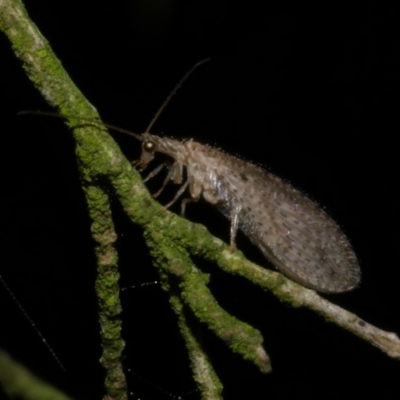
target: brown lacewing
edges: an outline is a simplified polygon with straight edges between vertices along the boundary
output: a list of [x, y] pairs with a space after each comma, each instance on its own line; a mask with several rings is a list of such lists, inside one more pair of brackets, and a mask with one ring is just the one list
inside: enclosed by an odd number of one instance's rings
[[[189, 188], [190, 198], [182, 200], [182, 216], [187, 202], [198, 201], [201, 196], [208, 202], [216, 206], [231, 222], [230, 236], [231, 248], [235, 249], [235, 239], [238, 227], [242, 230], [276, 268], [293, 280], [308, 288], [327, 293], [337, 293], [351, 290], [359, 284], [361, 274], [356, 256], [347, 238], [335, 221], [333, 221], [323, 209], [304, 194], [277, 176], [261, 168], [209, 146], [191, 140], [183, 141], [159, 136], [149, 133], [154, 123], [171, 98], [195, 69], [208, 60], [203, 60], [192, 67], [181, 80], [162, 105], [143, 134], [137, 134], [105, 124], [108, 127], [130, 135], [142, 142], [142, 153], [139, 161], [140, 169], [144, 169], [157, 153], [167, 154], [173, 161], [162, 187], [154, 196], [158, 196], [170, 180], [181, 186], [174, 198], [164, 208], [169, 208]], [[162, 164], [148, 175], [144, 182], [155, 176], [166, 164]], [[186, 168], [187, 180], [183, 182], [183, 168]]]

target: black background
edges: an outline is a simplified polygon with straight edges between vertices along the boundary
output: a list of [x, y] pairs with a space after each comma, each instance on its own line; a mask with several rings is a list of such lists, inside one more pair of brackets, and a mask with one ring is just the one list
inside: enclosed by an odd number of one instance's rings
[[[400, 333], [398, 280], [399, 214], [397, 193], [398, 159], [398, 69], [397, 9], [368, 1], [357, 9], [332, 5], [305, 6], [279, 2], [279, 7], [261, 2], [183, 1], [61, 1], [30, 0], [25, 2], [30, 15], [49, 42], [74, 81], [100, 113], [104, 121], [137, 132], [143, 131], [174, 85], [193, 64], [209, 56], [213, 59], [195, 72], [165, 110], [151, 131], [212, 144], [264, 167], [292, 182], [322, 204], [345, 231], [358, 254], [363, 274], [362, 285], [353, 292], [328, 298], [383, 329]], [[80, 186], [71, 135], [60, 120], [34, 116], [16, 117], [15, 112], [28, 109], [51, 111], [25, 75], [5, 36], [0, 36], [1, 165], [1, 274], [66, 368], [64, 373], [0, 284], [0, 346], [40, 376], [80, 399], [99, 399], [102, 394], [102, 371], [99, 365], [99, 329], [94, 291], [95, 265], [84, 198]], [[203, 269], [212, 273], [210, 287], [223, 307], [262, 331], [275, 371], [266, 377], [249, 363], [241, 360], [204, 329], [205, 344], [225, 387], [224, 399], [311, 399], [374, 395], [386, 398], [398, 392], [400, 365], [369, 345], [305, 310], [292, 309], [240, 279], [234, 279], [198, 262]], [[121, 286], [139, 286], [123, 293], [125, 357], [132, 399], [197, 398], [186, 354], [166, 297], [158, 285], [139, 287], [157, 279], [138, 227], [133, 227], [113, 201], [121, 260]], [[229, 241], [229, 223], [211, 207], [203, 203], [188, 206], [187, 219], [205, 224], [217, 236]], [[130, 161], [138, 157], [141, 148], [133, 138], [113, 134]], [[256, 249], [241, 235], [238, 245], [250, 259], [266, 264]], [[153, 180], [148, 184], [153, 193], [161, 181]], [[164, 205], [176, 188], [159, 199]]]

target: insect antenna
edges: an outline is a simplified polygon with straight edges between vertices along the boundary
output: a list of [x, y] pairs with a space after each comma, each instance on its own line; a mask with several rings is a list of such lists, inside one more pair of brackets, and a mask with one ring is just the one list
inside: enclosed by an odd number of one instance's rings
[[[144, 140], [141, 135], [110, 124], [99, 121], [78, 117], [74, 117], [64, 116], [56, 113], [39, 111], [31, 110], [24, 110], [26, 111], [21, 111], [16, 114], [19, 115], [36, 115], [47, 116], [55, 118], [64, 119], [62, 120], [74, 119], [80, 121], [82, 121], [82, 125], [90, 125], [96, 127], [101, 127], [99, 128], [105, 127], [117, 132], [123, 133], [134, 137], [140, 141]], [[74, 126], [75, 129], [80, 126]]]
[[[70, 119], [74, 119], [95, 127], [106, 127], [117, 132], [123, 133], [130, 136], [134, 137], [140, 141], [144, 141], [142, 135], [126, 130], [110, 124], [99, 121], [78, 117], [72, 116], [66, 116], [55, 113], [50, 112], [46, 112], [34, 110], [25, 110], [17, 113], [17, 115], [36, 115], [47, 116], [66, 120]], [[211, 60], [208, 58], [197, 62], [181, 79], [165, 100], [152, 119], [145, 131], [145, 133], [149, 133], [154, 124], [171, 99], [181, 87], [182, 85], [198, 67], [207, 62]]]
[[181, 87], [182, 85], [197, 68], [203, 64], [211, 60], [209, 59], [211, 58], [207, 58], [195, 64], [181, 79], [175, 87], [170, 93], [159, 109], [157, 111], [147, 128], [146, 127], [145, 133], [149, 133], [150, 130], [153, 126], [156, 121], [171, 99]]

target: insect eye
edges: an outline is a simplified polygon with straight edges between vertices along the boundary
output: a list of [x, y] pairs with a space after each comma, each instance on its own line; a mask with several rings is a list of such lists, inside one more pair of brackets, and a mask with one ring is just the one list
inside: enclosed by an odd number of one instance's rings
[[150, 153], [155, 151], [155, 147], [156, 147], [155, 143], [152, 141], [146, 141], [143, 146], [143, 148], [146, 152], [150, 152]]

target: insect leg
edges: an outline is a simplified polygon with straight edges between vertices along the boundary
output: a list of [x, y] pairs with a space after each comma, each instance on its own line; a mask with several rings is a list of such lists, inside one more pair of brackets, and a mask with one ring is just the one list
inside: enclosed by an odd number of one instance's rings
[[[150, 173], [143, 181], [144, 183], [158, 174], [166, 165], [164, 162], [163, 164], [161, 164]], [[158, 197], [161, 193], [167, 184], [170, 178], [170, 172], [169, 172], [163, 183], [162, 187], [155, 193], [151, 196], [154, 198]]]
[[185, 216], [185, 212], [186, 206], [187, 204], [193, 202], [197, 202], [199, 199], [199, 197], [195, 198], [190, 197], [183, 199], [181, 205], [181, 217], [183, 217]]
[[166, 210], [172, 205], [176, 202], [186, 189], [189, 183], [189, 180], [187, 180], [179, 189], [175, 196], [174, 197], [168, 204], [163, 207], [162, 211], [164, 211]]
[[239, 215], [241, 210], [241, 206], [237, 205], [231, 210], [231, 220], [230, 239], [230, 243], [231, 251], [233, 252], [236, 248], [236, 243], [235, 241], [238, 228], [239, 224]]
[[[182, 165], [177, 162], [174, 162], [170, 168], [169, 166], [169, 170], [167, 175], [160, 190], [151, 196], [154, 198], [158, 197], [164, 189], [168, 183], [170, 179], [173, 180], [174, 183], [178, 184], [182, 183]], [[161, 168], [159, 166], [154, 172], [151, 177], [152, 177], [157, 173], [160, 171], [163, 166], [168, 165], [164, 163]], [[144, 182], [148, 179], [150, 178], [148, 176]]]
[[164, 162], [157, 167], [150, 173], [148, 175], [143, 181], [144, 183], [151, 179], [159, 173], [166, 165]]
[[189, 190], [191, 197], [186, 198], [182, 200], [181, 207], [181, 217], [184, 217], [186, 206], [189, 202], [197, 202], [200, 198], [201, 194], [203, 193], [205, 199], [213, 204], [215, 204], [217, 200], [214, 201], [214, 199], [210, 200], [211, 191], [204, 190], [203, 186], [199, 180], [195, 178], [195, 174], [194, 171], [188, 171]]

